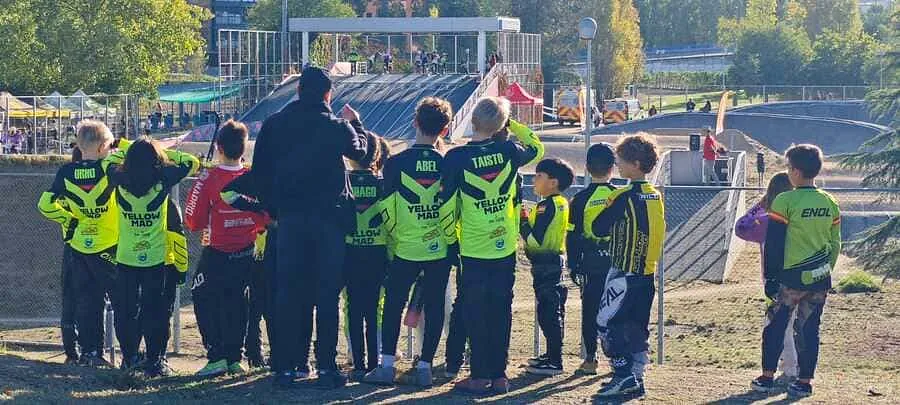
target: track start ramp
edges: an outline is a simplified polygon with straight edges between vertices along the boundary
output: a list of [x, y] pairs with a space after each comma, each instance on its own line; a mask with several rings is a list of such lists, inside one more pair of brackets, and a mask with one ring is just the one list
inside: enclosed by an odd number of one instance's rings
[[[415, 135], [412, 123], [416, 105], [423, 97], [434, 96], [446, 99], [453, 105], [454, 111], [459, 110], [472, 94], [478, 84], [474, 76], [458, 75], [385, 74], [379, 75], [359, 75], [340, 78], [335, 81], [331, 106], [336, 112], [348, 103], [358, 111], [367, 129], [389, 139], [412, 139]], [[295, 99], [297, 94], [297, 78], [290, 78], [243, 116], [242, 120], [250, 125], [251, 129], [258, 130], [260, 123]]]

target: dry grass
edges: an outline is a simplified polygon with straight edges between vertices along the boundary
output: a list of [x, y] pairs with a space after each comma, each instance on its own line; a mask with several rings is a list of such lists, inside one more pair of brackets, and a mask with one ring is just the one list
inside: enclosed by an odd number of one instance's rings
[[[344, 403], [358, 401], [377, 403], [415, 402], [454, 403], [464, 401], [522, 403], [585, 403], [600, 388], [600, 377], [576, 377], [570, 373], [578, 365], [579, 301], [576, 291], [570, 291], [565, 348], [567, 374], [555, 378], [540, 378], [527, 375], [521, 365], [532, 353], [533, 297], [527, 266], [521, 266], [517, 275], [512, 345], [509, 370], [514, 390], [505, 396], [475, 398], [453, 392], [446, 380], [429, 390], [420, 391], [407, 386], [383, 389], [354, 383], [344, 390], [321, 392], [310, 387], [288, 392], [272, 392], [270, 378], [261, 372], [201, 381], [187, 376], [203, 364], [201, 347], [190, 308], [184, 308], [183, 354], [170, 359], [181, 376], [167, 380], [146, 380], [126, 377], [115, 371], [94, 371], [62, 366], [58, 353], [26, 351], [10, 346], [5, 354], [0, 354], [0, 390], [6, 398], [27, 402], [56, 402], [80, 399], [134, 403], [197, 401], [201, 402], [278, 403]], [[769, 397], [750, 393], [748, 383], [758, 372], [763, 306], [759, 276], [759, 255], [755, 249], [746, 249], [727, 282], [720, 285], [700, 283], [666, 286], [666, 364], [651, 367], [647, 376], [648, 392], [645, 403], [757, 403], [782, 402], [784, 393]], [[897, 403], [900, 399], [900, 320], [900, 283], [888, 282], [878, 294], [830, 295], [823, 322], [821, 359], [815, 395], [808, 403]], [[50, 329], [2, 332], [7, 339], [57, 333]], [[851, 260], [842, 257], [835, 280], [855, 268]], [[869, 389], [882, 396], [870, 396]], [[442, 346], [437, 358], [443, 359]], [[650, 338], [656, 339], [654, 326]], [[404, 361], [400, 370], [410, 365]]]

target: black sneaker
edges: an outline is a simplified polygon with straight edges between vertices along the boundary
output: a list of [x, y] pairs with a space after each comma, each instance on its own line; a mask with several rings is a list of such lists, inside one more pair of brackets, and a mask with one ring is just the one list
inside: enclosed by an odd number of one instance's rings
[[296, 387], [297, 383], [295, 377], [295, 373], [292, 369], [292, 371], [287, 371], [276, 374], [274, 379], [273, 384], [276, 389], [288, 389]]
[[535, 365], [529, 366], [526, 369], [527, 372], [531, 374], [549, 376], [554, 376], [559, 375], [563, 373], [563, 368], [561, 363], [554, 362], [547, 360], [542, 362]]
[[763, 376], [759, 376], [751, 382], [752, 389], [758, 392], [769, 393], [773, 392], [776, 389], [774, 379], [770, 377]]
[[123, 371], [130, 371], [140, 367], [144, 361], [143, 357], [140, 354], [132, 356], [123, 359], [120, 365], [120, 369]]
[[610, 382], [601, 388], [601, 390], [595, 395], [598, 397], [620, 397], [628, 395], [632, 395], [640, 391], [640, 387], [636, 379], [632, 374], [627, 376], [614, 376]]
[[77, 356], [73, 356], [67, 355], [66, 359], [64, 361], [64, 365], [78, 365], [79, 361], [78, 357]]
[[108, 361], [103, 358], [102, 354], [95, 352], [83, 353], [79, 361], [79, 365], [87, 367], [96, 368], [111, 368], [112, 366]]
[[362, 382], [364, 378], [368, 371], [364, 369], [353, 369], [350, 374], [349, 376], [349, 380], [355, 382]]
[[146, 377], [150, 378], [165, 377], [170, 377], [174, 374], [172, 370], [169, 366], [166, 359], [160, 359], [150, 363], [146, 365], [144, 372]]
[[531, 358], [527, 360], [527, 364], [530, 366], [535, 366], [544, 362], [549, 361], [549, 355], [545, 353], [537, 357]]
[[787, 386], [788, 398], [793, 399], [805, 398], [812, 395], [812, 388], [811, 384], [796, 381]]
[[344, 387], [347, 383], [347, 376], [342, 372], [338, 370], [319, 370], [317, 378], [314, 384], [316, 388], [323, 389], [334, 389]]

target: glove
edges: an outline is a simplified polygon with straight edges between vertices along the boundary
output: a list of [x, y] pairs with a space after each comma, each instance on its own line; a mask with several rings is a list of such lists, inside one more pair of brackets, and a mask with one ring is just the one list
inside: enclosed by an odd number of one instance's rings
[[78, 220], [72, 217], [69, 221], [66, 227], [66, 231], [62, 241], [66, 242], [70, 241], [74, 236], [75, 231], [78, 225]]
[[775, 302], [777, 296], [780, 289], [780, 282], [775, 279], [766, 279], [764, 285], [764, 290], [765, 296]]

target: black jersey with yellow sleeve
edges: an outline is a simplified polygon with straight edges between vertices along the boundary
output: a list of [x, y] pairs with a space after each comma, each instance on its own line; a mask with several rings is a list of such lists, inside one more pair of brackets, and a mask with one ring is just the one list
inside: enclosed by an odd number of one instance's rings
[[606, 208], [596, 218], [592, 224], [592, 236], [598, 238], [610, 236], [610, 251], [612, 267], [619, 269], [627, 273], [650, 275], [655, 273], [661, 256], [666, 229], [664, 206], [661, 194], [650, 184], [644, 181], [634, 181], [629, 185], [611, 192]]
[[525, 244], [525, 253], [533, 262], [545, 258], [559, 264], [559, 257], [566, 252], [566, 234], [570, 217], [569, 202], [562, 196], [557, 194], [548, 197], [538, 203], [534, 209], [529, 213], [528, 221], [520, 224], [520, 232]]
[[84, 160], [67, 164], [59, 169], [51, 186], [39, 199], [38, 208], [41, 214], [49, 220], [59, 223], [64, 229], [64, 239], [68, 239], [70, 245], [75, 251], [85, 254], [92, 254], [104, 251], [116, 245], [118, 238], [118, 212], [115, 194], [115, 185], [111, 180], [108, 173], [115, 168], [118, 156], [100, 160]]
[[[133, 194], [121, 185], [117, 187], [116, 195], [120, 213], [119, 226], [119, 242], [117, 250], [117, 263], [133, 267], [153, 267], [166, 263], [169, 247], [168, 224], [169, 207], [167, 203], [172, 187], [188, 176], [195, 173], [199, 167], [199, 160], [190, 154], [177, 151], [167, 150], [166, 154], [172, 165], [163, 166], [162, 181], [153, 186], [146, 194], [139, 196]], [[115, 172], [114, 176], [119, 184], [125, 183], [127, 173]]]
[[383, 203], [390, 248], [393, 255], [407, 261], [429, 261], [445, 259], [448, 245], [442, 240], [439, 226], [438, 195], [442, 183], [441, 170], [444, 159], [442, 154], [429, 144], [416, 144], [386, 160], [383, 172], [386, 198]]
[[496, 259], [508, 257], [516, 252], [519, 223], [515, 200], [517, 195], [515, 183], [519, 168], [541, 158], [545, 150], [540, 139], [526, 126], [511, 120], [509, 129], [518, 139], [518, 143], [513, 141], [497, 142], [490, 139], [466, 144], [450, 150], [445, 157], [442, 175], [441, 208], [441, 225], [445, 239], [449, 244], [459, 242], [460, 254], [465, 257], [480, 259]]
[[386, 234], [384, 227], [386, 213], [382, 201], [384, 194], [384, 182], [382, 178], [377, 176], [370, 170], [354, 170], [349, 173], [349, 178], [355, 202], [356, 232], [346, 236], [345, 241], [348, 246], [384, 246], [386, 242]]
[[610, 267], [609, 252], [609, 237], [595, 237], [591, 231], [593, 222], [606, 207], [610, 196], [616, 188], [608, 183], [591, 183], [588, 187], [580, 191], [573, 197], [570, 205], [569, 226], [569, 232], [566, 240], [567, 250], [567, 261], [570, 268], [579, 270], [583, 272], [606, 271]]

